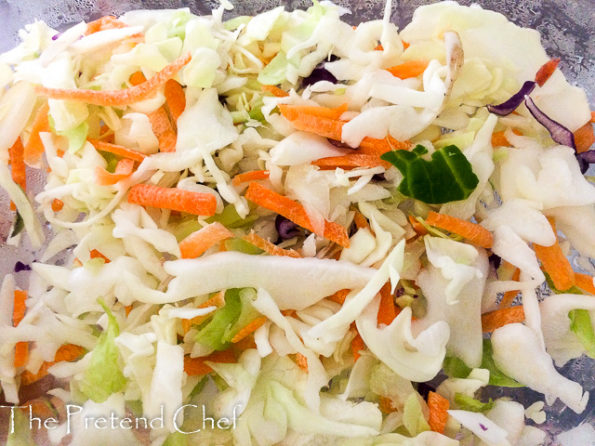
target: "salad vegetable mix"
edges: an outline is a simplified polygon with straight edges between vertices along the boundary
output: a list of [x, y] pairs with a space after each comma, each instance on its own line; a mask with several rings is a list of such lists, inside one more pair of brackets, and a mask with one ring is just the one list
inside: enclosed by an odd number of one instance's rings
[[[45, 432], [51, 445], [70, 440], [75, 445], [456, 445], [540, 445], [545, 440], [543, 407], [559, 399], [576, 414], [585, 411], [590, 395], [556, 368], [584, 354], [595, 358], [595, 268], [595, 188], [584, 174], [594, 161], [592, 117], [584, 91], [570, 84], [541, 46], [538, 31], [518, 27], [498, 13], [449, 1], [418, 8], [410, 24], [400, 31], [389, 21], [390, 1], [384, 18], [351, 26], [340, 20], [348, 11], [328, 1], [315, 1], [307, 11], [276, 8], [255, 16], [222, 20], [226, 2], [209, 16], [195, 16], [187, 10], [141, 10], [76, 25], [59, 33], [38, 20], [21, 31], [22, 44], [0, 55], [0, 184], [10, 198], [15, 219], [6, 244], [30, 243], [39, 252], [31, 268], [27, 289], [16, 288], [14, 275], [4, 276], [0, 291], [0, 380], [4, 402], [31, 407], [32, 414], [56, 417], [60, 428]], [[114, 413], [149, 418], [165, 413], [164, 423], [145, 430], [68, 425], [64, 409], [78, 403], [81, 416]], [[506, 397], [486, 401], [481, 392], [486, 386], [529, 387], [544, 397], [529, 409]], [[24, 411], [16, 411], [7, 444], [34, 444]], [[199, 406], [209, 418], [233, 420], [233, 429], [197, 426]], [[22, 390], [46, 380], [47, 395], [26, 402]], [[35, 192], [27, 182], [35, 169], [46, 176], [42, 190]]]

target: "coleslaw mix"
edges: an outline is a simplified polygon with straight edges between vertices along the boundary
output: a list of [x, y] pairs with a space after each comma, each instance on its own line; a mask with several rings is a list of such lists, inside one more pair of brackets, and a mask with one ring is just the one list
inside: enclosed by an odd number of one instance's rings
[[[449, 1], [418, 8], [410, 24], [400, 31], [389, 21], [390, 1], [383, 18], [353, 27], [340, 20], [349, 11], [328, 1], [315, 1], [307, 11], [276, 8], [253, 17], [222, 18], [227, 2], [208, 16], [195, 16], [187, 10], [141, 10], [76, 25], [59, 34], [39, 20], [21, 30], [21, 44], [0, 56], [0, 184], [13, 202], [16, 218], [7, 243], [17, 245], [25, 238], [40, 251], [25, 291], [17, 289], [13, 274], [4, 277], [0, 291], [0, 379], [4, 401], [17, 405], [30, 404], [38, 415], [58, 417], [60, 426], [46, 433], [51, 444], [59, 444], [67, 434], [75, 445], [276, 445], [540, 445], [545, 440], [543, 407], [559, 399], [577, 414], [585, 410], [590, 395], [555, 369], [584, 354], [595, 357], [595, 304], [592, 260], [595, 256], [595, 188], [583, 174], [593, 160], [592, 116], [584, 91], [569, 84], [541, 46], [538, 31], [518, 27], [498, 13]], [[67, 426], [63, 415], [66, 404], [79, 404], [80, 416], [110, 414], [156, 417], [165, 412], [165, 422], [146, 431]], [[508, 398], [485, 401], [480, 391], [487, 386], [530, 387], [545, 399], [528, 408]], [[19, 401], [19, 391], [50, 374], [58, 380], [47, 396], [31, 402]], [[233, 420], [234, 429], [198, 428], [191, 407], [202, 407], [209, 418]], [[17, 431], [8, 435], [9, 445], [34, 444], [20, 411], [15, 412]], [[44, 189], [34, 195], [26, 185], [28, 168], [47, 171]], [[547, 281], [551, 292], [542, 300], [535, 291]], [[571, 248], [578, 252], [570, 265], [567, 256]]]

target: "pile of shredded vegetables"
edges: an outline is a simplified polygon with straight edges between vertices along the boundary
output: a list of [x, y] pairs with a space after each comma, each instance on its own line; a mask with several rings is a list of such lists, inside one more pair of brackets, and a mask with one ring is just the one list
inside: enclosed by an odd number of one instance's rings
[[[540, 445], [546, 438], [539, 426], [556, 398], [576, 413], [584, 412], [590, 394], [555, 368], [585, 354], [595, 359], [595, 237], [595, 189], [585, 173], [593, 160], [593, 120], [584, 91], [567, 83], [555, 60], [548, 59], [536, 31], [519, 28], [498, 13], [448, 2], [418, 8], [410, 24], [400, 31], [386, 18], [352, 27], [340, 19], [347, 11], [330, 2], [315, 3], [306, 11], [277, 8], [255, 16], [223, 20], [223, 5], [210, 16], [195, 16], [187, 10], [138, 11], [78, 24], [60, 33], [37, 21], [21, 32], [22, 44], [0, 56], [0, 184], [10, 197], [14, 220], [6, 244], [30, 244], [39, 251], [24, 289], [17, 288], [14, 274], [5, 275], [0, 290], [0, 382], [4, 400], [58, 420], [60, 430], [32, 432], [22, 426], [28, 412], [17, 411], [10, 445], [43, 440], [58, 445], [68, 433], [73, 444], [236, 445], [454, 445], [459, 444]], [[165, 422], [143, 434], [122, 427], [105, 430], [86, 426], [67, 431], [66, 404], [79, 404], [85, 414], [156, 416], [165, 410]], [[480, 390], [486, 386], [528, 387], [544, 397], [528, 408], [508, 398], [485, 400]], [[204, 416], [233, 419], [233, 428], [197, 428]], [[33, 190], [26, 180], [37, 169], [46, 175], [43, 190]], [[29, 401], [18, 398], [38, 386], [50, 392]], [[53, 232], [47, 241], [41, 228], [48, 221]], [[536, 292], [546, 282], [550, 295]]]

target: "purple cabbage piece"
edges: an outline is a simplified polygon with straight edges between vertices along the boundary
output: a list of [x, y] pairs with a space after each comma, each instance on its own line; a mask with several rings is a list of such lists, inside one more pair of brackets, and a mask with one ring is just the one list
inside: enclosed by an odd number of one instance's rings
[[15, 263], [14, 270], [17, 273], [23, 271], [27, 271], [31, 270], [31, 267], [28, 265], [23, 263], [23, 262], [18, 261]]
[[[308, 86], [320, 81], [328, 81], [332, 83], [336, 83], [337, 79], [323, 66], [325, 62], [321, 62], [314, 69], [311, 74], [303, 79], [301, 85], [302, 88], [306, 88]], [[338, 59], [338, 57], [334, 55], [331, 55], [328, 61], [331, 62]]]
[[485, 424], [479, 423], [479, 427], [484, 431], [487, 431], [488, 429], [489, 428], [484, 425]]
[[580, 167], [581, 171], [583, 174], [589, 169], [589, 165], [591, 164], [595, 164], [595, 150], [590, 150], [585, 152], [576, 154], [576, 157]]
[[550, 118], [535, 105], [534, 101], [529, 96], [525, 96], [525, 105], [536, 120], [546, 128], [555, 142], [573, 148], [576, 152], [576, 147], [573, 133], [566, 127]]
[[498, 105], [488, 105], [487, 107], [490, 112], [500, 116], [506, 116], [511, 113], [518, 108], [523, 101], [525, 97], [531, 93], [534, 89], [537, 84], [533, 81], [526, 81], [521, 88], [521, 89], [505, 102]]
[[292, 238], [301, 234], [302, 232], [300, 228], [293, 222], [286, 218], [278, 214], [275, 220], [275, 226], [281, 240], [286, 240]]

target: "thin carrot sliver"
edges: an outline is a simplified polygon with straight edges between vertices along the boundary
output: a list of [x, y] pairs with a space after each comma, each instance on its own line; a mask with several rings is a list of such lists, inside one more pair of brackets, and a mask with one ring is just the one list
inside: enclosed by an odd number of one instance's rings
[[[294, 128], [298, 130], [314, 133], [321, 136], [339, 141], [342, 141], [342, 127], [345, 122], [334, 119], [307, 114], [300, 115], [293, 117], [287, 110], [282, 103], [279, 107], [283, 116], [290, 120]], [[287, 117], [292, 116], [292, 118]]]
[[574, 279], [575, 275], [571, 265], [567, 258], [562, 251], [557, 235], [555, 223], [552, 217], [547, 217], [556, 238], [555, 243], [551, 246], [544, 246], [533, 243], [533, 248], [537, 257], [540, 261], [544, 270], [550, 277], [556, 289], [562, 291], [568, 290], [575, 284]]
[[123, 146], [110, 143], [103, 141], [91, 139], [88, 141], [99, 151], [110, 153], [121, 157], [130, 159], [138, 162], [142, 162], [146, 158], [145, 154], [135, 150], [127, 148]]
[[271, 242], [261, 237], [252, 231], [251, 233], [243, 237], [243, 239], [269, 254], [270, 255], [279, 256], [283, 256], [296, 258], [300, 258], [302, 256], [294, 250], [290, 250], [281, 248], [277, 246]]
[[90, 259], [94, 259], [99, 258], [103, 259], [105, 263], [109, 263], [112, 261], [111, 260], [99, 251], [96, 249], [94, 249], [90, 251]]
[[370, 230], [370, 226], [367, 219], [364, 216], [360, 211], [356, 210], [355, 209], [354, 218], [354, 222], [357, 228], [360, 229], [366, 229]]
[[216, 210], [216, 200], [214, 195], [207, 193], [202, 193], [176, 188], [168, 188], [146, 184], [137, 184], [130, 189], [128, 196], [128, 202], [141, 205], [173, 210], [197, 215], [208, 216], [214, 215]]
[[376, 51], [383, 51], [384, 49], [382, 45], [383, 44], [379, 44], [373, 49]]
[[232, 180], [232, 185], [237, 186], [245, 182], [269, 179], [270, 173], [268, 170], [255, 170], [241, 173], [236, 175]]
[[593, 276], [585, 274], [575, 272], [574, 274], [576, 286], [589, 293], [595, 295], [595, 286], [593, 280], [594, 280]]
[[430, 425], [431, 430], [443, 434], [445, 429], [448, 418], [449, 400], [435, 392], [431, 391], [428, 394], [427, 402], [429, 410], [428, 424]]
[[359, 150], [361, 153], [379, 156], [391, 150], [409, 150], [411, 147], [411, 143], [407, 141], [400, 141], [388, 134], [385, 138], [381, 139], [366, 137], [360, 142]]
[[477, 224], [448, 215], [430, 211], [426, 220], [429, 225], [434, 226], [459, 235], [470, 241], [471, 243], [484, 248], [491, 248], [493, 244], [493, 236], [490, 231]]
[[424, 235], [428, 234], [428, 233], [427, 229], [412, 215], [408, 215], [408, 219], [414, 231], [419, 235]]
[[282, 113], [288, 120], [293, 121], [305, 115], [336, 120], [340, 119], [341, 115], [349, 108], [346, 103], [334, 108], [319, 106], [308, 106], [298, 105], [280, 104], [279, 107]]
[[134, 161], [127, 158], [123, 158], [118, 161], [116, 168], [114, 173], [108, 172], [105, 168], [97, 166], [95, 170], [96, 179], [98, 185], [106, 186], [107, 185], [113, 185], [120, 181], [125, 179], [129, 177], [133, 172], [134, 165]]
[[85, 353], [85, 349], [79, 346], [72, 344], [65, 344], [58, 349], [54, 357], [54, 360], [49, 362], [43, 362], [40, 368], [36, 374], [34, 374], [26, 370], [21, 375], [21, 385], [28, 385], [34, 383], [48, 374], [48, 369], [56, 363], [64, 361], [71, 362], [81, 357]]
[[[255, 182], [251, 182], [248, 188], [245, 196], [249, 200], [260, 206], [277, 213], [292, 221], [303, 228], [314, 231], [314, 229], [304, 207], [299, 203], [285, 196], [279, 194]], [[345, 228], [335, 222], [325, 221], [323, 235], [326, 238], [338, 244], [343, 247], [349, 247], [349, 237]]]
[[351, 290], [349, 289], [341, 289], [336, 292], [328, 297], [328, 299], [332, 301], [342, 305], [344, 303], [347, 296]]
[[188, 356], [184, 356], [184, 370], [188, 376], [196, 376], [205, 375], [210, 373], [214, 370], [206, 364], [207, 361], [217, 363], [236, 363], [236, 358], [234, 352], [230, 349], [222, 351], [216, 351], [205, 357], [191, 358]]
[[545, 83], [551, 76], [554, 72], [560, 62], [560, 58], [554, 58], [542, 65], [536, 74], [535, 81], [541, 88]]
[[354, 359], [354, 361], [356, 361], [361, 357], [361, 353], [360, 352], [366, 348], [366, 346], [359, 332], [356, 332], [356, 335], [351, 342], [351, 351], [353, 355]]
[[590, 122], [593, 123], [595, 123], [595, 111], [591, 111], [591, 118]]
[[130, 84], [134, 86], [138, 85], [146, 81], [146, 78], [142, 71], [137, 71], [130, 75], [129, 80]]
[[103, 30], [128, 27], [127, 25], [119, 20], [113, 16], [105, 16], [93, 21], [88, 23], [85, 35], [89, 35]]
[[64, 202], [61, 200], [56, 198], [56, 199], [53, 200], [51, 204], [51, 208], [53, 212], [58, 212], [63, 209], [64, 205]]
[[198, 257], [221, 241], [235, 236], [232, 232], [219, 222], [214, 222], [189, 235], [179, 243], [180, 250], [182, 258], [194, 258]]
[[27, 142], [24, 146], [24, 162], [31, 166], [35, 166], [39, 161], [44, 151], [44, 147], [40, 136], [40, 132], [46, 132], [50, 131], [48, 114], [49, 110], [49, 106], [46, 101], [38, 110], [35, 116], [32, 127], [30, 136]]
[[166, 103], [173, 120], [176, 122], [179, 117], [185, 109], [186, 105], [186, 99], [184, 90], [181, 84], [176, 81], [170, 78], [165, 84], [164, 91], [164, 95], [166, 99]]
[[308, 362], [307, 357], [302, 354], [298, 352], [298, 353], [295, 354], [295, 361], [299, 368], [303, 371], [307, 373], [308, 371]]
[[517, 306], [502, 308], [488, 313], [482, 314], [481, 318], [482, 322], [482, 328], [483, 332], [491, 332], [507, 324], [524, 322], [525, 318], [524, 310], [522, 304]]
[[[518, 294], [520, 290], [511, 290], [506, 292], [505, 292], [500, 303], [500, 308], [502, 308], [507, 307], [511, 305]], [[515, 270], [512, 276], [512, 280], [517, 282], [520, 278], [520, 270], [519, 268], [515, 268]]]
[[124, 307], [125, 313], [127, 317], [128, 317], [133, 308], [133, 305], [128, 305]]
[[[22, 290], [15, 290], [14, 293], [13, 322], [14, 327], [18, 326], [22, 319], [24, 318], [26, 310], [26, 306], [27, 292]], [[17, 342], [15, 346], [14, 367], [21, 367], [26, 364], [28, 357], [28, 342]]]
[[162, 152], [175, 152], [177, 137], [166, 110], [162, 106], [147, 115], [151, 124], [153, 132], [158, 140], [159, 150]]
[[381, 166], [386, 168], [390, 167], [390, 163], [379, 158], [378, 156], [358, 153], [354, 153], [352, 154], [322, 158], [312, 162], [312, 164], [325, 170], [341, 168], [346, 170], [356, 168], [369, 168]]
[[390, 325], [399, 313], [401, 311], [397, 309], [394, 301], [393, 296], [390, 289], [390, 283], [386, 283], [379, 292], [381, 297], [377, 315], [377, 326], [386, 325], [386, 326]]
[[595, 141], [595, 135], [593, 131], [593, 126], [591, 122], [587, 122], [587, 123], [574, 132], [574, 137], [576, 149], [578, 153], [582, 153], [588, 151]]
[[[491, 144], [493, 147], [504, 146], [510, 146], [510, 142], [508, 140], [505, 135], [505, 131], [499, 131], [493, 133], [491, 139]], [[519, 130], [515, 129], [512, 129], [513, 133], [517, 135], [522, 135], [522, 134]]]
[[408, 48], [409, 48], [410, 44], [409, 42], [403, 41], [402, 42], [403, 48], [404, 50]]
[[251, 334], [263, 325], [267, 321], [267, 317], [261, 316], [256, 318], [238, 331], [231, 340], [232, 343], [237, 343], [239, 342]]
[[274, 96], [277, 97], [285, 97], [290, 96], [288, 95], [290, 94], [276, 86], [272, 85], [263, 85], [262, 88], [263, 91], [270, 93]]
[[141, 84], [120, 90], [106, 90], [102, 91], [82, 89], [56, 89], [41, 87], [37, 87], [36, 91], [40, 95], [55, 99], [72, 100], [85, 102], [90, 104], [106, 106], [121, 106], [133, 104], [147, 98], [163, 85], [186, 65], [191, 60], [191, 54], [189, 53], [182, 56], [172, 63], [168, 65], [155, 75]]
[[429, 61], [421, 60], [411, 60], [398, 65], [387, 68], [386, 70], [390, 72], [392, 75], [401, 79], [413, 78], [423, 74], [429, 63]]

